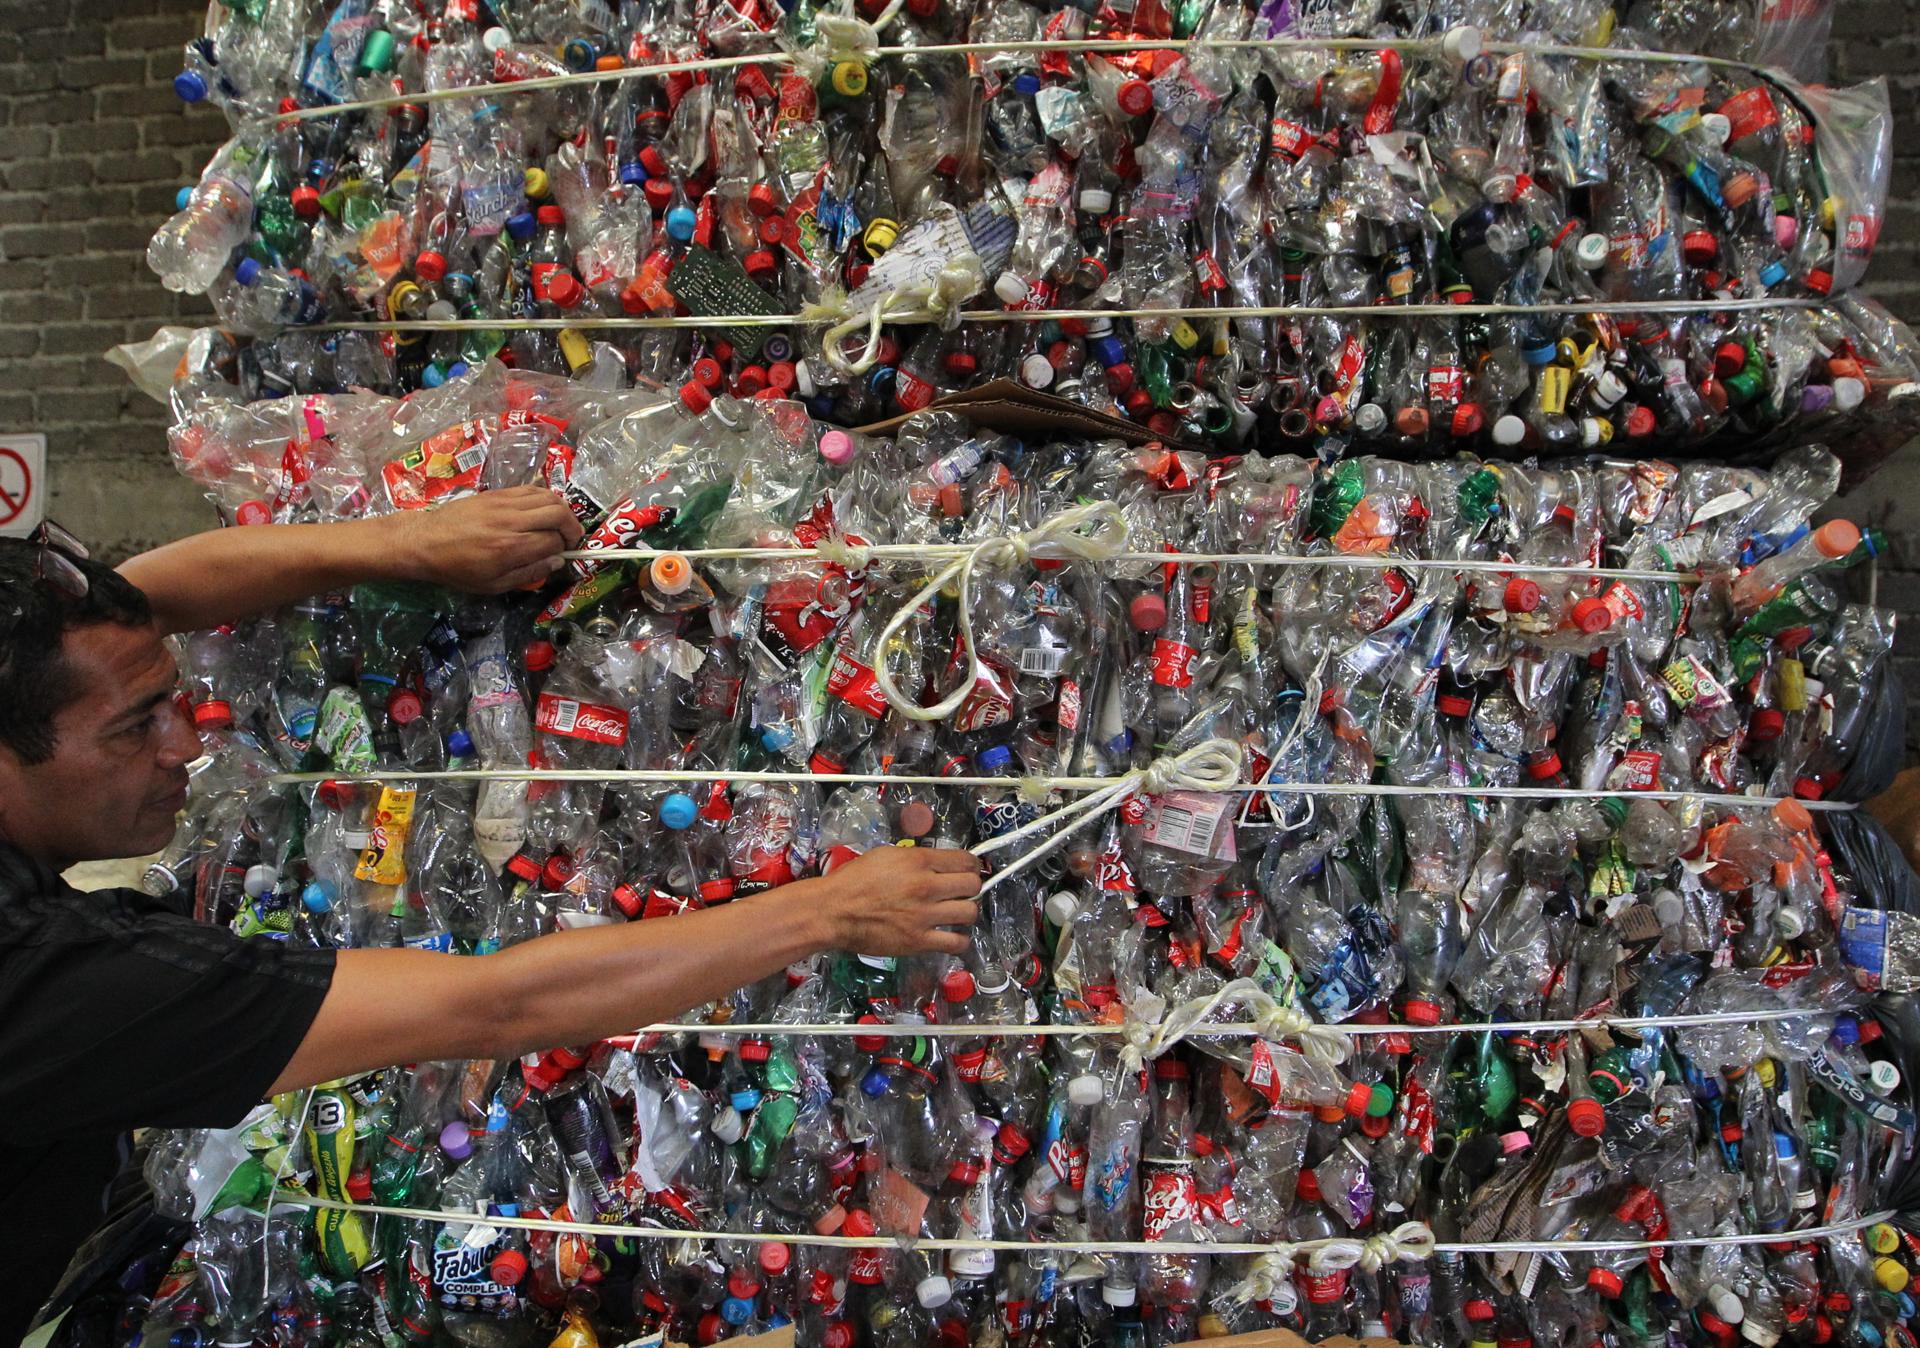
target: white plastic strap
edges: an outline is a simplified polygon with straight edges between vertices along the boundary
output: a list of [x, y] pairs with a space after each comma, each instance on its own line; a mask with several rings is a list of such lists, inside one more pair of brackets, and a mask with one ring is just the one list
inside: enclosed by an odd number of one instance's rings
[[1640, 1241], [1577, 1241], [1440, 1242], [1423, 1223], [1409, 1222], [1363, 1241], [1349, 1237], [1297, 1242], [1175, 1241], [1030, 1241], [872, 1236], [862, 1237], [678, 1229], [491, 1214], [348, 1202], [293, 1192], [274, 1194], [272, 1204], [441, 1224], [483, 1222], [493, 1227], [597, 1237], [607, 1236], [672, 1241], [728, 1242], [850, 1249], [894, 1249], [904, 1253], [982, 1250], [1103, 1255], [1307, 1256], [1310, 1262], [1324, 1249], [1322, 1268], [1382, 1266], [1391, 1259], [1420, 1260], [1439, 1254], [1563, 1254], [1625, 1252], [1682, 1248], [1825, 1240], [1850, 1235], [1893, 1219], [1897, 1214], [1889, 1209], [1838, 1223], [1774, 1233], [1748, 1233]]

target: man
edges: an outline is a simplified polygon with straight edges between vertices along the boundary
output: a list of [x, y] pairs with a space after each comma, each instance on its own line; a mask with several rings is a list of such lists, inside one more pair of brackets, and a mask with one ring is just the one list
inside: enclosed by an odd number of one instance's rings
[[965, 949], [980, 881], [971, 854], [943, 849], [880, 849], [833, 872], [673, 921], [594, 927], [549, 935], [490, 956], [465, 958], [410, 949], [312, 950], [232, 936], [133, 889], [80, 893], [58, 878], [73, 862], [148, 854], [170, 840], [200, 742], [175, 696], [176, 670], [161, 637], [267, 612], [302, 596], [388, 576], [494, 593], [546, 578], [580, 533], [565, 505], [538, 487], [482, 494], [435, 510], [338, 525], [246, 527], [200, 535], [132, 559], [117, 573], [46, 541], [0, 540], [0, 1210], [10, 1214], [6, 1290], [0, 1293], [0, 1346], [16, 1344], [81, 1239], [99, 1222], [120, 1136], [136, 1126], [230, 1126], [264, 1096], [403, 1061], [506, 1057], [560, 1044], [585, 1042], [672, 1016], [828, 948], [892, 955]]

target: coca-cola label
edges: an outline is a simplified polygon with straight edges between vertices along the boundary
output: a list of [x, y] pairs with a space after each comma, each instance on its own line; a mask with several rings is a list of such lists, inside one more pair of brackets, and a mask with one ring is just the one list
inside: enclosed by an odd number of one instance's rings
[[[654, 504], [640, 505], [628, 497], [608, 511], [595, 528], [583, 538], [580, 547], [582, 551], [595, 552], [628, 548], [635, 545], [643, 531], [671, 521], [674, 514], [670, 508]], [[592, 574], [601, 563], [596, 560], [583, 558], [574, 560], [573, 569], [582, 577]]]
[[1080, 685], [1072, 679], [1061, 679], [1060, 684], [1060, 697], [1054, 704], [1053, 720], [1055, 725], [1070, 734], [1080, 728]]
[[544, 733], [611, 746], [624, 745], [628, 728], [628, 714], [623, 710], [543, 692], [536, 703], [535, 728]]
[[1340, 1269], [1318, 1274], [1307, 1272], [1300, 1277], [1301, 1288], [1310, 1304], [1329, 1305], [1338, 1303], [1345, 1299], [1348, 1276], [1347, 1270]]
[[1728, 144], [1732, 145], [1778, 124], [1778, 111], [1765, 85], [1757, 84], [1724, 101], [1718, 110], [1729, 122]]
[[1458, 405], [1464, 396], [1466, 370], [1456, 365], [1430, 366], [1427, 372], [1427, 397], [1430, 403], [1448, 406]]
[[1191, 646], [1163, 637], [1156, 640], [1153, 652], [1152, 681], [1158, 686], [1173, 688], [1187, 688], [1194, 682], [1197, 653]]
[[1286, 159], [1296, 161], [1302, 157], [1315, 141], [1314, 135], [1304, 125], [1283, 117], [1277, 116], [1271, 121], [1269, 134], [1270, 146], [1273, 153]]
[[1096, 887], [1104, 892], [1132, 895], [1137, 892], [1137, 882], [1117, 840], [1100, 853], [1094, 874]]
[[843, 649], [835, 651], [827, 685], [828, 694], [867, 716], [877, 719], [885, 715], [888, 707], [873, 668], [861, 662], [849, 651]]
[[529, 275], [533, 292], [536, 299], [543, 301], [552, 300], [551, 292], [553, 284], [558, 277], [567, 270], [563, 264], [551, 261], [533, 262], [529, 268]]
[[1188, 1238], [1193, 1229], [1198, 1215], [1194, 1181], [1190, 1170], [1176, 1167], [1162, 1168], [1155, 1167], [1145, 1177], [1142, 1220], [1142, 1238], [1150, 1242]]
[[951, 1059], [956, 1074], [962, 1081], [970, 1084], [993, 1083], [1005, 1080], [1007, 1073], [999, 1058], [985, 1046], [955, 1052]]
[[1608, 790], [1652, 791], [1660, 789], [1661, 754], [1650, 750], [1634, 750], [1625, 754], [1609, 773], [1606, 781]]

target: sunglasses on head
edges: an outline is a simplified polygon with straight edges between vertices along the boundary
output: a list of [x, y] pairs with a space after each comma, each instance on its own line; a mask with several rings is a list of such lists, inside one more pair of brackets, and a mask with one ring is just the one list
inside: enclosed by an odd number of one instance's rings
[[45, 520], [29, 536], [29, 541], [36, 549], [35, 581], [51, 587], [71, 600], [85, 599], [90, 590], [90, 582], [86, 574], [75, 562], [90, 558], [89, 550], [72, 534], [54, 521]]

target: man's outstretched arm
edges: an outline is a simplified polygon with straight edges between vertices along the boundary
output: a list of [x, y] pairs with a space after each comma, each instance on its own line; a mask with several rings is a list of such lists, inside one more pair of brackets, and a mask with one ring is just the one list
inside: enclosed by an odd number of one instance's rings
[[404, 578], [480, 593], [497, 593], [546, 580], [562, 563], [559, 554], [579, 541], [581, 529], [565, 505], [543, 486], [527, 486], [479, 494], [432, 508], [333, 524], [247, 526], [210, 531], [168, 544], [128, 560], [118, 570], [147, 595], [156, 619], [166, 632], [200, 630], [268, 612], [302, 598], [372, 580]]
[[397, 1063], [448, 1059], [503, 1058], [561, 1045], [580, 1045], [673, 1017], [826, 949], [851, 949], [874, 954], [961, 953], [971, 940], [961, 931], [976, 918], [980, 863], [971, 853], [946, 849], [880, 848], [840, 867], [831, 876], [795, 882], [713, 910], [672, 918], [557, 932], [482, 958], [406, 950], [350, 950], [339, 953], [330, 989], [298, 1049], [269, 1090], [274, 1094]]

